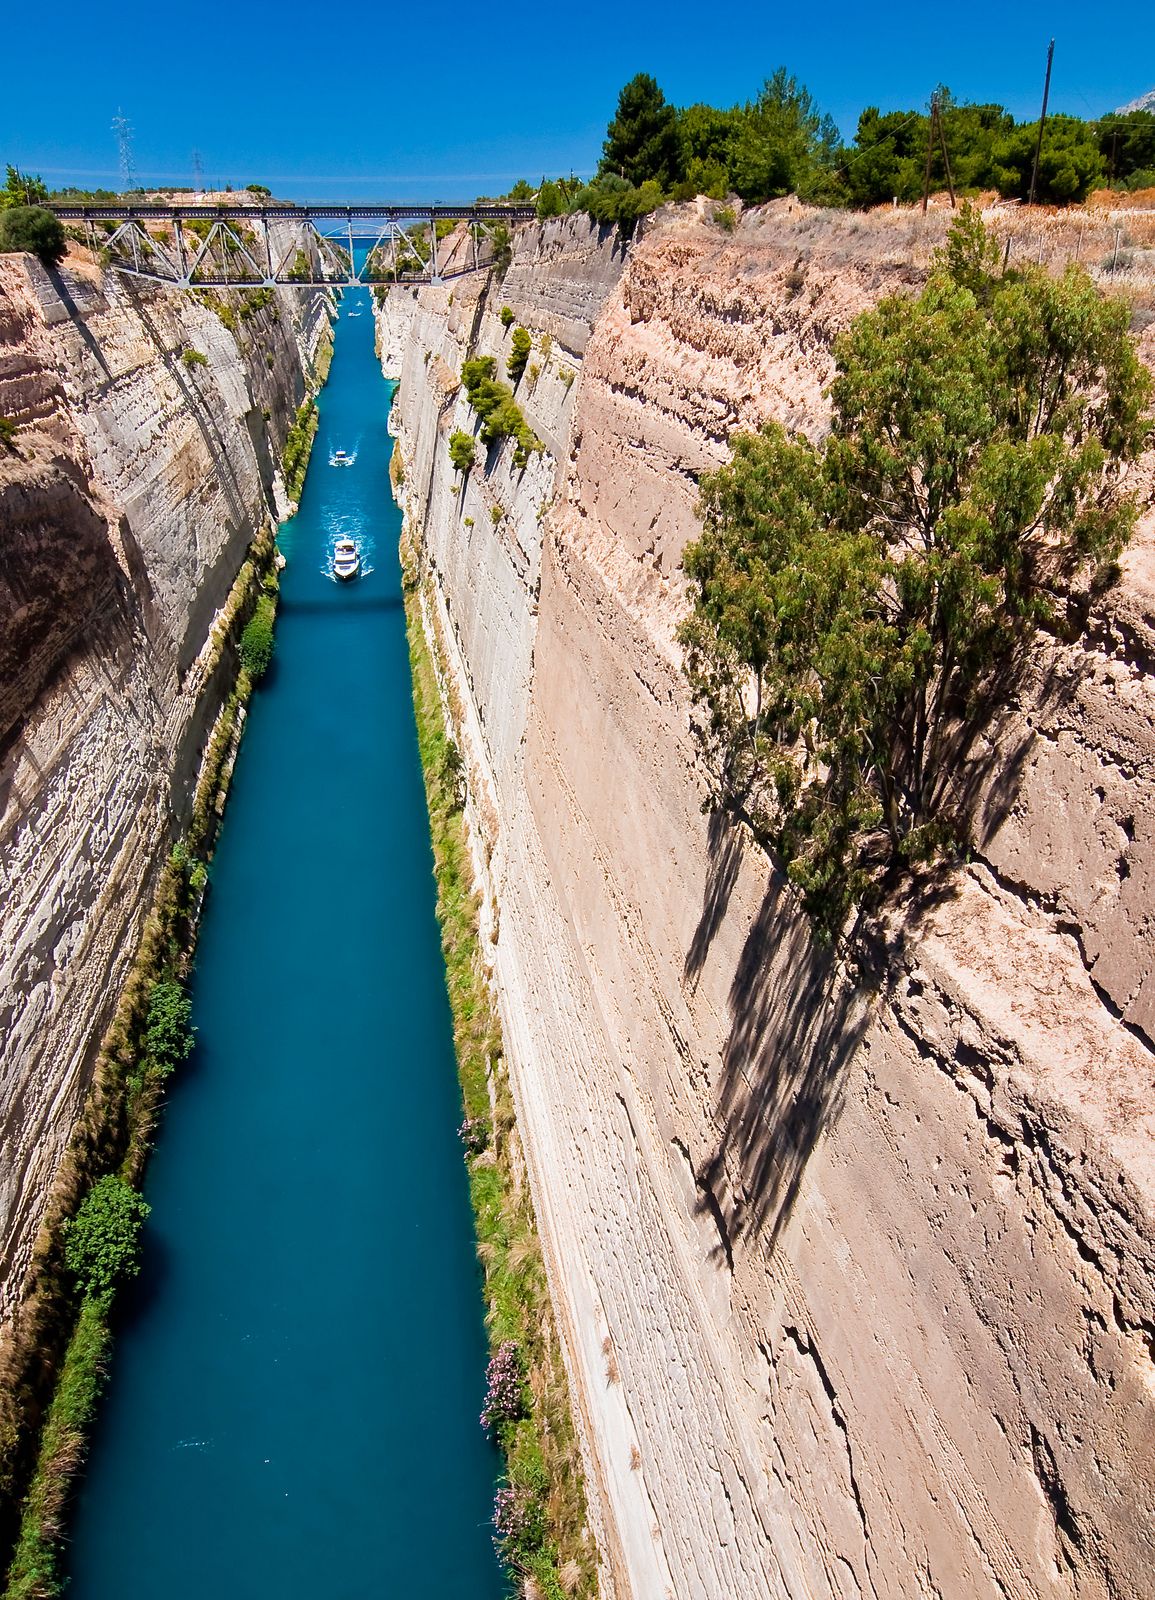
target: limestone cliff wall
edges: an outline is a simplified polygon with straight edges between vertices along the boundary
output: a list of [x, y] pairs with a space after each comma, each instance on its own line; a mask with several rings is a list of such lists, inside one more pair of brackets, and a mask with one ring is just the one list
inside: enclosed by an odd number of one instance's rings
[[[110, 1016], [174, 825], [186, 814], [198, 765], [228, 675], [211, 630], [252, 539], [272, 515], [279, 449], [305, 387], [304, 369], [327, 318], [323, 298], [287, 292], [232, 334], [207, 302], [104, 275], [76, 258], [51, 275], [31, 257], [0, 257], [0, 411], [20, 425], [11, 447], [0, 446], [0, 907], [0, 1318], [13, 1305], [54, 1173], [73, 1126], [99, 1041]], [[206, 359], [185, 364], [188, 349]]]
[[[942, 222], [827, 217], [782, 205], [745, 218], [733, 236], [691, 212], [654, 221], [624, 261], [611, 239], [570, 221], [527, 232], [503, 284], [390, 292], [381, 341], [399, 373], [406, 520], [424, 549], [464, 711], [476, 855], [487, 887], [487, 936], [534, 1189], [587, 1445], [609, 1593], [688, 1597], [1137, 1596], [1155, 1588], [1155, 1066], [1151, 1001], [1153, 515], [1148, 513], [1118, 586], [1099, 604], [1086, 650], [1054, 650], [989, 750], [979, 852], [936, 903], [894, 921], [875, 982], [856, 979], [814, 948], [791, 895], [761, 852], [705, 814], [674, 630], [684, 604], [679, 554], [693, 532], [696, 475], [724, 458], [729, 432], [771, 416], [820, 435], [833, 334], [885, 291], [919, 283]], [[548, 451], [518, 475], [508, 445], [459, 482], [447, 461], [447, 432], [471, 422], [456, 379], [467, 353], [506, 354], [505, 303], [535, 336], [534, 366], [517, 393]]]

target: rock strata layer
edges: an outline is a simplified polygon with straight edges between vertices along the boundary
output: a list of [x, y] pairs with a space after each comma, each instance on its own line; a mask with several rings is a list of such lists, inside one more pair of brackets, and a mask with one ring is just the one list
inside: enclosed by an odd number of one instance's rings
[[305, 366], [327, 321], [322, 298], [287, 292], [230, 331], [204, 298], [132, 284], [77, 261], [49, 274], [33, 257], [0, 257], [0, 411], [19, 425], [11, 446], [0, 445], [0, 1137], [0, 1320], [13, 1308], [55, 1170], [72, 1131], [99, 1043], [132, 957], [159, 864], [187, 812], [203, 748], [233, 671], [212, 629], [254, 535], [270, 521], [280, 449], [305, 387]]
[[[653, 1597], [1134, 1597], [1155, 1586], [1155, 1075], [1150, 926], [1155, 738], [1152, 635], [1155, 520], [1149, 513], [1081, 648], [1045, 653], [1037, 679], [992, 740], [978, 851], [934, 906], [895, 916], [870, 986], [814, 947], [789, 889], [750, 841], [706, 815], [674, 629], [686, 603], [678, 563], [695, 524], [696, 476], [724, 459], [730, 432], [772, 417], [821, 437], [833, 336], [882, 294], [919, 285], [942, 221], [824, 216], [782, 204], [744, 218], [734, 234], [687, 210], [655, 221], [629, 252], [573, 219], [526, 231], [503, 283], [391, 291], [379, 318], [383, 352], [401, 381], [397, 411], [407, 520], [430, 573], [462, 712], [474, 846], [487, 897], [483, 926], [592, 1480], [607, 1592]], [[535, 339], [516, 397], [546, 449], [518, 472], [511, 443], [484, 453], [463, 481], [448, 461], [449, 432], [474, 426], [458, 377], [468, 355], [509, 356], [506, 305]], [[1149, 498], [1151, 462], [1135, 480]]]

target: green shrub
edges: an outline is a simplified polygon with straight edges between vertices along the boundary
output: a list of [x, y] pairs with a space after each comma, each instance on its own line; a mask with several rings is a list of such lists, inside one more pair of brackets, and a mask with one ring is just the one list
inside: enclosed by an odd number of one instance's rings
[[473, 436], [461, 430], [455, 430], [451, 435], [449, 441], [449, 453], [454, 470], [464, 475], [468, 473], [475, 461], [476, 442]]
[[191, 348], [186, 348], [182, 353], [180, 358], [183, 365], [187, 368], [191, 369], [198, 366], [208, 366], [207, 357], [198, 350]]
[[512, 337], [511, 353], [507, 362], [507, 372], [515, 388], [525, 371], [532, 348], [531, 338], [525, 327], [515, 327]]
[[595, 221], [602, 225], [617, 224], [623, 237], [630, 237], [639, 218], [655, 210], [665, 202], [664, 193], [656, 181], [650, 180], [636, 187], [613, 173], [607, 173], [579, 191], [576, 200], [577, 209], [583, 210]]
[[13, 444], [19, 425], [14, 418], [6, 416], [0, 416], [0, 444], [10, 448]]
[[504, 328], [508, 329], [515, 320], [515, 314], [513, 310], [510, 306], [504, 305], [500, 313], [500, 319]]
[[66, 1266], [86, 1294], [98, 1297], [111, 1293], [119, 1282], [136, 1275], [139, 1270], [141, 1226], [150, 1209], [138, 1192], [116, 1175], [108, 1174], [94, 1185], [74, 1216], [64, 1225]]
[[53, 213], [36, 206], [11, 206], [0, 211], [0, 253], [25, 252], [34, 254], [47, 264], [53, 265], [62, 260], [67, 250], [67, 240], [63, 224]]
[[258, 289], [243, 291], [240, 316], [245, 320], [251, 320], [268, 308], [275, 306], [275, 292], [271, 288], [263, 287]]
[[255, 612], [243, 630], [240, 643], [240, 652], [242, 664], [254, 683], [260, 680], [268, 670], [274, 651], [274, 623], [275, 611], [272, 601], [266, 597], [262, 597]]
[[721, 227], [725, 232], [733, 232], [736, 226], [737, 219], [735, 211], [731, 206], [715, 206], [712, 216], [714, 223]]
[[518, 468], [526, 466], [530, 454], [541, 451], [543, 446], [526, 422], [508, 386], [496, 380], [496, 360], [487, 355], [467, 361], [462, 367], [462, 379], [470, 405], [482, 421], [480, 436], [484, 444], [492, 445], [507, 437], [516, 439], [514, 462]]
[[191, 1052], [194, 1041], [194, 1031], [191, 1025], [192, 1003], [182, 985], [174, 979], [166, 978], [153, 985], [145, 1027], [145, 1050], [152, 1069], [161, 1076], [168, 1076]]

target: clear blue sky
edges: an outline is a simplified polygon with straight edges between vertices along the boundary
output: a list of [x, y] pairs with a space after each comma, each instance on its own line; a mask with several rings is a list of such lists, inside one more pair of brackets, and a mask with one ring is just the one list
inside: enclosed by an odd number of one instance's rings
[[193, 151], [200, 150], [206, 183], [265, 181], [285, 197], [387, 196], [450, 201], [501, 190], [518, 177], [592, 169], [621, 84], [640, 69], [652, 72], [673, 102], [728, 104], [751, 97], [779, 63], [796, 73], [849, 137], [862, 106], [920, 107], [940, 81], [962, 98], [1000, 101], [1022, 118], [1036, 114], [1049, 36], [1057, 37], [1051, 107], [1090, 117], [1155, 87], [1155, 4], [1150, 0], [1097, 4], [978, 3], [930, 8], [924, 3], [789, 5], [590, 0], [569, 8], [519, 0], [489, 6], [289, 2], [281, 6], [212, 0], [182, 8], [133, 0], [104, 7], [64, 0], [46, 9], [26, 2], [11, 7], [3, 28], [7, 69], [0, 104], [0, 159], [40, 173], [52, 185], [116, 186], [117, 150], [109, 125], [119, 106], [132, 121], [137, 172], [143, 182], [192, 183]]

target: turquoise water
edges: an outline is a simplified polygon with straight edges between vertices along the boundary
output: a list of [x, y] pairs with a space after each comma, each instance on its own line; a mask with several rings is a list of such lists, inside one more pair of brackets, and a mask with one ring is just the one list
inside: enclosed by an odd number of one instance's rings
[[[461, 1115], [431, 878], [431, 857], [412, 711], [398, 560], [399, 517], [388, 490], [387, 388], [374, 359], [368, 293], [346, 294], [301, 511], [280, 537], [287, 558], [273, 669], [253, 703], [215, 862], [194, 980], [195, 1055], [173, 1088], [146, 1188], [151, 1207], [143, 1275], [129, 1299], [74, 1525], [72, 1600], [489, 1600], [503, 1593], [489, 1525], [497, 1459], [478, 1426], [486, 1366], [481, 1301], [458, 1124]], [[365, 576], [341, 587], [327, 573], [333, 542], [347, 533], [361, 544]], [[328, 465], [334, 448], [357, 454], [350, 470]]]

